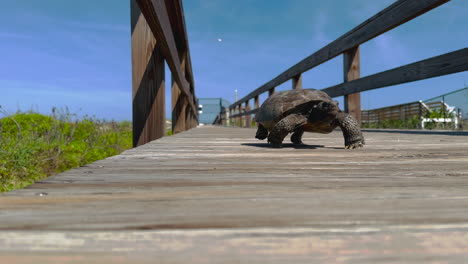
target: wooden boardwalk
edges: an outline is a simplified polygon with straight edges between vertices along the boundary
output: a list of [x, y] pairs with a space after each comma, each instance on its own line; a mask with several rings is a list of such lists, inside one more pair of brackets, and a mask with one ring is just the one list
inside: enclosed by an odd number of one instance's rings
[[344, 150], [341, 132], [337, 131], [329, 135], [305, 134], [304, 142], [308, 145], [296, 148], [289, 144], [281, 149], [271, 149], [262, 141], [254, 140], [254, 129], [210, 127], [201, 127], [170, 137], [166, 137], [107, 159], [51, 177], [22, 190], [13, 191], [0, 196], [0, 263], [330, 263], [465, 263], [468, 259], [468, 136], [428, 135], [365, 132], [367, 146], [359, 150]]

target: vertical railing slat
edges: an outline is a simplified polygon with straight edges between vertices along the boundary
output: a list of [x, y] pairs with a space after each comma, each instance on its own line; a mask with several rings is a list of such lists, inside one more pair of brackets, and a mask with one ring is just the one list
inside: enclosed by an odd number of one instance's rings
[[[359, 46], [351, 49], [347, 51], [343, 54], [344, 60], [344, 82], [355, 80], [360, 78], [360, 57]], [[344, 106], [345, 112], [350, 113], [354, 117], [355, 117], [359, 124], [361, 123], [361, 100], [360, 93], [356, 93], [352, 94], [344, 95]]]

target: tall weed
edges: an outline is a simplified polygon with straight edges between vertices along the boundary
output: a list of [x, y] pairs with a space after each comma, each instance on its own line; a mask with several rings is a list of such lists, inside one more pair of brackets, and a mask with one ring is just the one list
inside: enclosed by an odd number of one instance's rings
[[32, 112], [19, 112], [4, 118], [0, 119], [0, 192], [3, 192], [24, 187], [36, 181], [57, 173], [115, 155], [132, 146], [132, 131], [130, 122], [108, 122], [94, 118], [86, 117], [79, 119], [67, 110], [61, 111], [54, 109], [52, 114], [48, 116]]

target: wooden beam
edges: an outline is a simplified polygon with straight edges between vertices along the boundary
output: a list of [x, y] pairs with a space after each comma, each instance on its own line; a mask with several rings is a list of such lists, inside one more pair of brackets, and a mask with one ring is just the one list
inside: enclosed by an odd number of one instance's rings
[[[173, 74], [172, 83], [172, 88], [171, 92], [172, 102], [172, 130], [173, 134], [177, 134], [186, 130], [186, 118], [187, 106], [190, 101], [186, 95], [182, 93], [182, 91], [174, 78]], [[180, 67], [185, 70], [185, 59], [181, 63]]]
[[[360, 77], [360, 57], [359, 46], [346, 51], [343, 55], [344, 61], [344, 82], [347, 82], [361, 78]], [[359, 124], [361, 123], [361, 98], [360, 93], [355, 93], [353, 94], [345, 95], [344, 102], [344, 106], [345, 112], [349, 113], [356, 119]]]
[[302, 89], [302, 74], [300, 74], [292, 78], [292, 89], [299, 90], [297, 89]]
[[239, 114], [235, 114], [230, 117], [232, 118], [236, 118], [240, 116], [250, 115], [255, 114], [260, 110], [258, 109], [252, 109], [254, 110], [247, 111], [243, 113]]
[[252, 127], [251, 126], [252, 120], [251, 118], [251, 114], [246, 114], [251, 111], [250, 105], [248, 100], [245, 104], [246, 118], [246, 123], [245, 127], [248, 128]]
[[132, 0], [131, 4], [132, 36], [132, 62], [133, 126], [133, 146], [138, 146], [162, 137], [165, 135], [165, 69], [164, 58], [160, 49], [159, 44], [153, 35], [145, 19], [141, 13], [135, 1]]
[[238, 117], [239, 123], [239, 127], [243, 127], [243, 118], [244, 114], [243, 113], [243, 109], [242, 105], [239, 105], [238, 108], [239, 113]]
[[187, 54], [186, 55], [186, 70], [188, 73], [186, 80], [193, 85], [194, 83], [192, 67], [190, 53], [189, 43], [188, 38], [185, 21], [184, 11], [183, 7], [182, 0], [165, 0], [166, 7], [168, 8], [169, 18], [172, 26], [177, 29], [175, 33], [176, 43], [180, 46], [179, 50], [185, 50]]
[[261, 94], [285, 82], [294, 77], [327, 61], [341, 54], [346, 51], [363, 43], [402, 24], [428, 11], [449, 1], [450, 0], [399, 0], [359, 25], [339, 38], [329, 44], [285, 71], [273, 79], [266, 83], [231, 105], [233, 107], [241, 104], [257, 95]]
[[268, 90], [268, 95], [269, 97], [273, 95], [275, 92], [275, 87], [272, 88]]
[[[186, 107], [185, 116], [185, 130], [190, 130], [192, 127], [192, 112], [191, 112], [189, 107]], [[185, 98], [188, 100], [189, 100], [189, 98]]]
[[[166, 5], [164, 0], [136, 0], [155, 37], [161, 44], [161, 49], [165, 56], [168, 65], [171, 70], [174, 79], [182, 93], [191, 99], [189, 84], [185, 78], [184, 72], [180, 66], [180, 60], [176, 44], [167, 11]], [[193, 111], [197, 111], [193, 102], [189, 99], [189, 104]]]
[[453, 52], [448, 53], [410, 64], [386, 71], [341, 84], [330, 87], [322, 90], [332, 97], [341, 96], [394, 85], [426, 79], [465, 71], [468, 71], [468, 48], [464, 48]]

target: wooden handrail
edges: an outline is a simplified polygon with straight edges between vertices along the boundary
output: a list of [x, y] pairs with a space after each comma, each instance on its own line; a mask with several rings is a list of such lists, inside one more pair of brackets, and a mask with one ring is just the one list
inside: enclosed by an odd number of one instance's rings
[[171, 25], [164, 0], [136, 0], [148, 24], [157, 40], [161, 42], [161, 49], [165, 56], [167, 63], [173, 74], [172, 76], [179, 86], [183, 94], [190, 99], [188, 103], [195, 113], [197, 109], [192, 99], [193, 97], [190, 91], [190, 86], [185, 77], [185, 73], [183, 73], [182, 68], [180, 64], [182, 60], [180, 59]]
[[177, 133], [195, 127], [198, 123], [198, 110], [196, 106], [195, 87], [188, 44], [187, 32], [185, 26], [183, 9], [181, 0], [131, 0], [132, 51], [133, 121], [133, 145], [138, 146], [166, 135], [167, 125], [165, 111], [165, 62], [170, 68], [172, 79], [172, 132]]
[[234, 118], [242, 116], [255, 114], [257, 113], [259, 109], [253, 109], [253, 110], [242, 112], [244, 113], [240, 113], [232, 115], [231, 118]]
[[334, 41], [290, 68], [273, 79], [250, 93], [231, 105], [230, 108], [233, 108], [295, 77], [341, 54], [346, 51], [363, 43], [402, 24], [450, 0], [399, 0], [374, 16], [364, 22]]
[[424, 60], [389, 70], [375, 74], [352, 81], [333, 86], [322, 90], [332, 97], [340, 96], [394, 85], [421, 80], [468, 70], [468, 48], [464, 48], [459, 50]]
[[[421, 80], [468, 70], [468, 48], [462, 49], [438, 56], [365, 77], [359, 79], [359, 45], [435, 8], [451, 0], [399, 0], [394, 3], [335, 40], [282, 73], [229, 106], [230, 112], [234, 112], [244, 104], [248, 107], [250, 100], [254, 99], [256, 105], [255, 110], [237, 113], [229, 118], [239, 118], [253, 114], [258, 108], [259, 103], [258, 99], [261, 94], [268, 92], [270, 97], [276, 87], [289, 80], [293, 81], [292, 89], [302, 89], [301, 74], [341, 54], [348, 54], [344, 61], [345, 75], [345, 82], [322, 90], [332, 97], [345, 96], [345, 101], [353, 102], [358, 120], [360, 113], [360, 92], [413, 81]], [[349, 71], [346, 76], [346, 67], [351, 67], [347, 63], [346, 58], [350, 59], [356, 53], [353, 69], [353, 78], [349, 79]]]

